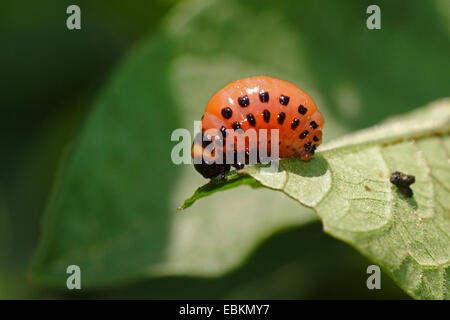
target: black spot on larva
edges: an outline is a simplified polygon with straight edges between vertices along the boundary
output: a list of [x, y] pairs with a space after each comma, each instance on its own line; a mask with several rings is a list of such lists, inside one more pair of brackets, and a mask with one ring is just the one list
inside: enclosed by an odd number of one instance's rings
[[269, 101], [269, 93], [267, 92], [260, 92], [259, 97], [261, 102], [265, 103]]
[[285, 106], [288, 105], [290, 98], [287, 96], [281, 95], [279, 99], [280, 104], [285, 105]]
[[311, 142], [309, 142], [304, 145], [305, 151], [309, 152], [310, 150], [311, 152], [312, 146]]
[[283, 112], [282, 112], [278, 114], [277, 119], [277, 120], [279, 124], [283, 124], [286, 117], [286, 114]]
[[269, 110], [265, 109], [262, 114], [265, 122], [269, 122], [270, 118], [270, 114]]
[[301, 104], [298, 108], [298, 112], [303, 115], [305, 115], [307, 112], [307, 108], [306, 108], [302, 105]]
[[230, 119], [232, 115], [232, 109], [228, 107], [221, 109], [222, 116], [226, 119]]
[[247, 116], [247, 119], [249, 123], [251, 126], [255, 126], [256, 122], [253, 114], [251, 113], [250, 112]]
[[242, 97], [240, 97], [238, 98], [238, 102], [241, 107], [247, 107], [249, 104], [249, 99], [247, 95], [246, 95]]
[[317, 142], [319, 141], [319, 138], [316, 136], [314, 136], [313, 139], [316, 143]]
[[240, 129], [241, 127], [240, 123], [238, 122], [234, 122], [233, 125], [233, 129], [236, 130]]
[[225, 138], [227, 134], [226, 131], [226, 129], [223, 125], [220, 129], [221, 132], [223, 137]]
[[315, 121], [311, 121], [310, 123], [310, 127], [313, 129], [316, 129], [318, 126], [316, 122]]
[[291, 129], [294, 130], [297, 128], [300, 122], [300, 120], [296, 118], [292, 121], [291, 125]]
[[308, 134], [309, 133], [308, 130], [304, 130], [300, 135], [299, 137], [300, 139], [304, 139]]
[[289, 149], [290, 148], [289, 144], [287, 147], [286, 145], [286, 149]]

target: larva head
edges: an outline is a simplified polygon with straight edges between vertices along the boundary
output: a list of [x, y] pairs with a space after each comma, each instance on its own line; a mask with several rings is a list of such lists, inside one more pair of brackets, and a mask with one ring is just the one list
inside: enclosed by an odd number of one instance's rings
[[[230, 170], [230, 165], [225, 164], [225, 158], [223, 157], [218, 145], [217, 146], [216, 134], [213, 137], [200, 133], [195, 137], [192, 147], [191, 151], [191, 155], [194, 160], [194, 168], [205, 178], [213, 178], [220, 175], [223, 176]], [[222, 160], [219, 164], [218, 158], [222, 155]]]
[[224, 177], [226, 173], [230, 171], [230, 165], [224, 164], [217, 164], [215, 163], [209, 164], [203, 161], [202, 162], [201, 164], [194, 164], [194, 168], [205, 178], [213, 178], [218, 176], [222, 176]]

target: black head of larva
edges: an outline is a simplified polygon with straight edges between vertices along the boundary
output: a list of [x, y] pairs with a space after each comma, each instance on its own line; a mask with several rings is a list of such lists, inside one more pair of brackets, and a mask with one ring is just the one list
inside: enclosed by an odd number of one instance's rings
[[204, 160], [203, 159], [201, 164], [194, 164], [194, 168], [205, 178], [213, 178], [220, 175], [224, 178], [226, 173], [230, 171], [230, 165], [228, 164], [218, 164], [214, 162], [213, 163], [209, 163]]
[[238, 98], [238, 102], [241, 107], [246, 107], [250, 104], [249, 99], [250, 98], [246, 95]]

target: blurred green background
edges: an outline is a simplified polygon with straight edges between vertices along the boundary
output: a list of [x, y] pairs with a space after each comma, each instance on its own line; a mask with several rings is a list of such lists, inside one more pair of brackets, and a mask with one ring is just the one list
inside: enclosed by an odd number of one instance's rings
[[[313, 97], [326, 119], [325, 142], [346, 133], [378, 123], [389, 116], [408, 111], [449, 94], [450, 66], [450, 2], [446, 0], [424, 1], [284, 1], [190, 1], [163, 0], [143, 1], [57, 1], [21, 2], [5, 0], [0, 11], [1, 75], [0, 142], [0, 299], [59, 298], [251, 298], [260, 299], [349, 298], [408, 298], [386, 275], [382, 276], [382, 290], [367, 291], [365, 270], [371, 263], [350, 247], [326, 235], [312, 212], [284, 196], [270, 191], [239, 188], [202, 200], [183, 213], [176, 212], [176, 207], [205, 181], [189, 166], [175, 166], [170, 162], [171, 132], [181, 126], [193, 131], [193, 120], [199, 119], [211, 95], [232, 80], [261, 74], [281, 78], [298, 85]], [[75, 292], [65, 288], [65, 268], [70, 264], [79, 264], [82, 271], [82, 290]], [[66, 28], [66, 7], [75, 3], [81, 7], [83, 29], [70, 31]], [[382, 30], [368, 30], [366, 9], [372, 3], [381, 7]]]

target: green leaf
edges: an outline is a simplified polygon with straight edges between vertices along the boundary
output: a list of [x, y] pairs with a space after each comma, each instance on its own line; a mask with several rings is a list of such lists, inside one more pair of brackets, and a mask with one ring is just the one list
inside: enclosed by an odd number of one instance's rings
[[[203, 199], [185, 211], [177, 212], [176, 208], [189, 193], [203, 183], [204, 179], [189, 165], [176, 166], [170, 162], [171, 132], [179, 127], [191, 129], [194, 120], [198, 120], [212, 94], [232, 80], [261, 74], [280, 78], [292, 82], [311, 94], [326, 119], [326, 140], [377, 122], [386, 117], [419, 106], [448, 92], [448, 59], [445, 41], [435, 40], [447, 36], [447, 27], [434, 17], [441, 12], [428, 4], [415, 4], [404, 18], [392, 15], [383, 16], [383, 24], [396, 31], [394, 43], [392, 33], [368, 31], [361, 17], [366, 8], [363, 3], [351, 2], [289, 0], [282, 2], [262, 0], [196, 0], [183, 2], [173, 10], [156, 39], [145, 37], [131, 51], [92, 104], [78, 138], [65, 158], [42, 221], [41, 239], [32, 270], [33, 277], [41, 283], [65, 289], [67, 265], [78, 264], [82, 269], [84, 290], [163, 275], [219, 276], [243, 264], [256, 247], [280, 230], [304, 225], [318, 218], [311, 209], [298, 206], [297, 202], [265, 188], [252, 193], [250, 188], [236, 188]], [[387, 12], [395, 12], [400, 8], [392, 1], [382, 4]], [[291, 248], [283, 247], [283, 251], [299, 250], [294, 240]], [[416, 28], [416, 21], [427, 21], [426, 27]], [[235, 183], [252, 181], [242, 178]], [[409, 76], [412, 71], [422, 76]], [[379, 48], [384, 48], [380, 59]]]
[[194, 194], [190, 198], [186, 199], [184, 203], [177, 210], [183, 210], [189, 207], [196, 201], [201, 198], [208, 196], [214, 193], [219, 191], [223, 191], [229, 189], [245, 184], [250, 186], [253, 188], [258, 188], [262, 186], [253, 179], [247, 176], [238, 175], [231, 173], [231, 176], [225, 180], [210, 179], [212, 180], [203, 186], [197, 189]]
[[[175, 109], [183, 104], [173, 100], [185, 80], [173, 75], [170, 63], [174, 60], [174, 42], [168, 35], [153, 39], [149, 39], [136, 48], [121, 66], [93, 106], [78, 137], [64, 158], [44, 215], [41, 240], [33, 261], [32, 276], [36, 282], [62, 289], [66, 289], [67, 265], [80, 265], [83, 275], [83, 285], [85, 289], [100, 288], [134, 280], [163, 275], [186, 274], [206, 276], [217, 276], [242, 263], [254, 247], [278, 230], [304, 224], [317, 219], [310, 209], [298, 214], [294, 201], [284, 201], [282, 195], [273, 197], [268, 191], [248, 195], [241, 192], [230, 192], [223, 195], [220, 201], [207, 199], [189, 215], [179, 214], [176, 210], [177, 201], [203, 179], [191, 166], [175, 166], [170, 159], [171, 149], [170, 135], [176, 128], [192, 126], [195, 114], [185, 118], [182, 125]], [[237, 179], [236, 183], [248, 182], [254, 188], [259, 184], [249, 177], [248, 179]], [[282, 211], [276, 215], [271, 214], [275, 208]], [[198, 78], [188, 84], [200, 84]], [[189, 106], [184, 103], [183, 107], [186, 112]]]
[[[322, 147], [314, 158], [308, 162], [290, 158], [280, 161], [280, 171], [271, 175], [261, 171], [261, 166], [255, 166], [242, 170], [266, 187], [281, 191], [306, 206], [313, 208], [322, 220], [325, 232], [352, 245], [375, 263], [379, 265], [412, 297], [424, 299], [450, 299], [450, 167], [449, 163], [450, 147], [450, 99], [445, 99], [378, 126], [343, 137]], [[389, 180], [390, 174], [395, 171], [401, 171], [415, 176], [416, 182], [411, 186], [414, 196], [406, 199]]]
[[[83, 273], [83, 281], [86, 287], [91, 284], [104, 285], [145, 274], [149, 264], [160, 261], [164, 258], [169, 229], [170, 216], [166, 214], [168, 210], [168, 198], [175, 181], [176, 172], [170, 160], [171, 145], [167, 143], [171, 133], [178, 125], [179, 121], [174, 111], [171, 90], [167, 86], [167, 68], [163, 65], [148, 62], [171, 58], [171, 45], [166, 39], [157, 39], [146, 43], [136, 50], [122, 66], [89, 115], [76, 142], [66, 156], [65, 165], [61, 168], [45, 213], [41, 242], [33, 264], [33, 275], [37, 281], [65, 287], [66, 268], [71, 264], [79, 265]], [[161, 156], [156, 156], [155, 149]]]

